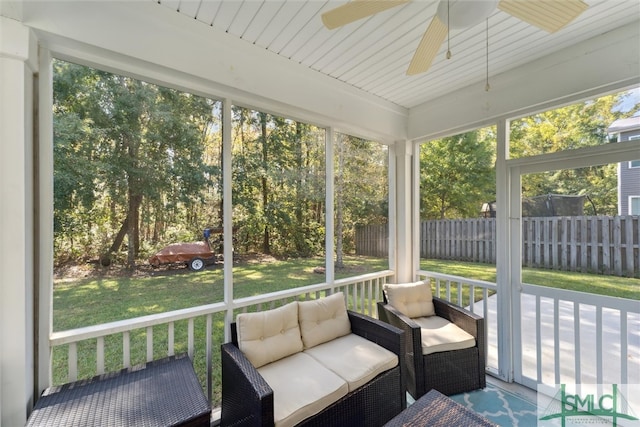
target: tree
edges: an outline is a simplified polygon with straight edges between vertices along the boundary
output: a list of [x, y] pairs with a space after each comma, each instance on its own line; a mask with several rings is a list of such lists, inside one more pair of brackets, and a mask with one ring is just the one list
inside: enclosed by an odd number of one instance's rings
[[324, 236], [322, 212], [324, 199], [324, 151], [320, 136], [324, 132], [310, 125], [255, 111], [234, 107], [233, 162], [234, 223], [241, 229], [241, 240], [245, 251], [257, 251], [276, 255], [297, 256], [308, 256], [317, 254], [321, 249]]
[[483, 203], [495, 199], [494, 147], [491, 141], [489, 133], [470, 132], [456, 136], [432, 141], [421, 146], [420, 157], [420, 213], [422, 219], [440, 219], [462, 217], [477, 217]]
[[343, 254], [355, 251], [355, 229], [358, 224], [383, 224], [388, 222], [388, 151], [385, 147], [377, 143], [348, 135], [338, 133], [336, 137], [335, 156], [335, 189], [336, 267], [343, 268]]
[[[511, 122], [510, 145], [510, 155], [514, 158], [518, 158], [581, 148], [609, 143], [606, 129], [617, 119], [630, 116], [640, 109], [638, 104], [625, 111], [621, 110], [620, 106], [629, 94], [624, 92], [618, 94], [601, 97], [593, 100], [548, 111]], [[534, 197], [548, 194], [585, 195], [589, 197], [597, 209], [596, 214], [616, 215], [617, 211], [617, 164], [603, 165], [571, 170], [567, 169], [523, 176], [522, 185], [522, 197]], [[587, 207], [584, 212], [590, 211]]]
[[[88, 224], [85, 234], [97, 233], [106, 228], [109, 234], [118, 229], [107, 252], [117, 251], [128, 236], [127, 259], [129, 267], [133, 267], [140, 247], [140, 212], [145, 199], [159, 211], [172, 207], [166, 201], [178, 202], [190, 206], [200, 199], [202, 187], [207, 183], [205, 172], [210, 172], [203, 162], [203, 132], [211, 121], [212, 101], [186, 93], [153, 85], [134, 79], [60, 61], [54, 61], [54, 153], [56, 164], [54, 176], [57, 230], [71, 232], [64, 224], [64, 217], [77, 217], [81, 223]], [[76, 187], [67, 185], [72, 177], [78, 183]], [[82, 205], [73, 200], [83, 200]]]

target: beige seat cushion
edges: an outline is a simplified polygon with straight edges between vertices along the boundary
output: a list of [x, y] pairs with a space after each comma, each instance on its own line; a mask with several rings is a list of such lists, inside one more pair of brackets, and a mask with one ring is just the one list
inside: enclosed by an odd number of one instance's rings
[[351, 327], [345, 304], [344, 295], [341, 291], [327, 297], [309, 301], [302, 301], [298, 303], [298, 313], [303, 344], [305, 349], [310, 348], [350, 333]]
[[454, 324], [443, 318], [436, 316], [422, 317], [413, 319], [421, 328], [422, 351], [424, 355], [439, 352], [463, 349], [474, 347], [476, 344], [474, 337]]
[[431, 316], [435, 315], [435, 307], [434, 309], [431, 287], [429, 283], [422, 281], [417, 282], [400, 284], [385, 284], [383, 288], [389, 304], [398, 310], [403, 314], [411, 318]]
[[348, 393], [348, 385], [344, 380], [325, 367], [309, 355], [301, 353], [296, 354], [261, 367], [257, 370], [274, 391], [274, 421], [276, 427], [287, 427], [295, 425], [307, 418], [316, 414]]
[[303, 351], [311, 356], [348, 382], [350, 392], [365, 384], [381, 373], [393, 368], [398, 365], [398, 357], [390, 351], [356, 334], [350, 334]]
[[241, 313], [236, 317], [238, 341], [238, 346], [252, 364], [257, 368], [303, 350], [298, 319], [298, 305], [295, 301], [276, 309], [253, 313]]

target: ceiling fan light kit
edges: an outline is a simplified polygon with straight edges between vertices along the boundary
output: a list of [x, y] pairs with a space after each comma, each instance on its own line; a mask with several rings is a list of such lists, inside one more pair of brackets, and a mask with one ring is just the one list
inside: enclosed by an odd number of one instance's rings
[[449, 29], [461, 29], [471, 27], [485, 20], [496, 8], [498, 0], [444, 0], [439, 2], [436, 15], [442, 22], [448, 23]]
[[[589, 7], [583, 0], [440, 0], [437, 10], [418, 45], [407, 70], [407, 75], [413, 75], [425, 72], [429, 69], [450, 29], [470, 28], [489, 18], [496, 9], [511, 15], [529, 24], [551, 33], [558, 31], [575, 19]], [[322, 20], [327, 29], [333, 29], [397, 6], [403, 5], [411, 0], [354, 0], [322, 14]], [[488, 42], [488, 20], [487, 22], [487, 44]], [[485, 89], [489, 89], [488, 78]], [[451, 56], [448, 48], [447, 59]], [[488, 44], [487, 46], [487, 62], [488, 60]]]

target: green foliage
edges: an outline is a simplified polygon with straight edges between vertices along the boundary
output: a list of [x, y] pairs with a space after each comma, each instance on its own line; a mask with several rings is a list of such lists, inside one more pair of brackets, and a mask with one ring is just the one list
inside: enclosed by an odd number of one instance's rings
[[[511, 122], [510, 137], [510, 157], [519, 158], [605, 144], [609, 142], [606, 130], [615, 120], [630, 116], [640, 109], [640, 105], [634, 106], [630, 111], [622, 112], [619, 107], [629, 94], [625, 92], [614, 95], [606, 96], [589, 101], [545, 112]], [[578, 169], [565, 169], [547, 173], [531, 174], [523, 177], [523, 197], [534, 197], [548, 194], [587, 195], [593, 204], [589, 203], [585, 207], [584, 214], [617, 215], [617, 164], [608, 164]], [[591, 209], [595, 206], [596, 212]]]
[[57, 261], [82, 253], [90, 257], [97, 256], [111, 245], [125, 218], [131, 216], [136, 223], [133, 233], [129, 230], [129, 250], [134, 245], [137, 254], [142, 227], [143, 239], [160, 240], [167, 227], [167, 223], [193, 221], [198, 229], [203, 225], [193, 218], [199, 217], [198, 204], [204, 200], [203, 188], [210, 186], [216, 167], [204, 163], [204, 155], [215, 136], [212, 131], [214, 101], [204, 98], [66, 62], [54, 61], [54, 218], [56, 255]]
[[232, 156], [234, 223], [240, 230], [237, 236], [242, 250], [246, 252], [254, 251], [287, 256], [310, 256], [321, 252], [323, 236], [318, 231], [323, 229], [324, 217], [313, 214], [319, 209], [323, 212], [324, 200], [324, 131], [313, 126], [271, 115], [241, 108], [233, 108], [234, 124]]
[[355, 229], [357, 225], [372, 224], [385, 224], [388, 220], [388, 151], [384, 146], [359, 138], [344, 134], [337, 134], [335, 150], [335, 199], [336, 221], [336, 235], [343, 253], [353, 253], [355, 249]]
[[[492, 127], [422, 144], [420, 156], [420, 213], [422, 219], [438, 219], [462, 217], [477, 217], [482, 203], [495, 200], [495, 190], [493, 166], [493, 154], [495, 150], [495, 131]], [[582, 148], [608, 143], [607, 128], [617, 119], [631, 116], [640, 110], [640, 103], [625, 109], [620, 108], [631, 93], [624, 92], [581, 103], [575, 104], [512, 121], [510, 129], [510, 158], [520, 158]], [[585, 195], [589, 198], [584, 208], [584, 214], [594, 214], [593, 205], [598, 215], [615, 215], [617, 211], [617, 164], [609, 164], [572, 170], [566, 169], [545, 173], [524, 175], [522, 182], [522, 194], [525, 198], [550, 194]]]
[[471, 132], [452, 137], [431, 141], [421, 146], [420, 155], [420, 214], [422, 219], [435, 219], [477, 217], [483, 203], [495, 199], [494, 144], [489, 132]]

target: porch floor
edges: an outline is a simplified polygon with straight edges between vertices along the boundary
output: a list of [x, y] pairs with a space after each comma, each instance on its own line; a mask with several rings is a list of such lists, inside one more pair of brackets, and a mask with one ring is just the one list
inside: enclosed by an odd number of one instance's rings
[[[500, 426], [510, 427], [517, 426], [521, 427], [536, 426], [537, 422], [536, 391], [515, 383], [507, 383], [487, 375], [487, 388], [451, 396], [450, 398], [471, 410], [481, 415]], [[413, 404], [414, 399], [407, 393], [407, 405]]]
[[[456, 401], [466, 407], [479, 413], [502, 426], [507, 427], [523, 427], [536, 426], [537, 418], [535, 411], [537, 396], [536, 391], [516, 383], [507, 383], [487, 374], [487, 388], [473, 392], [450, 396]], [[495, 393], [496, 389], [506, 391], [512, 395], [531, 405], [529, 408], [512, 408], [514, 401], [508, 394], [500, 393], [499, 399]], [[217, 426], [220, 422], [220, 407], [212, 409], [212, 426]], [[478, 401], [483, 402], [482, 410], [478, 410], [478, 407], [473, 407], [474, 401], [477, 405]], [[413, 404], [414, 400], [407, 392], [407, 405]], [[484, 405], [490, 400], [500, 400], [499, 404]], [[491, 407], [492, 415], [487, 417], [486, 411]], [[495, 408], [498, 408], [502, 413], [498, 415]]]

